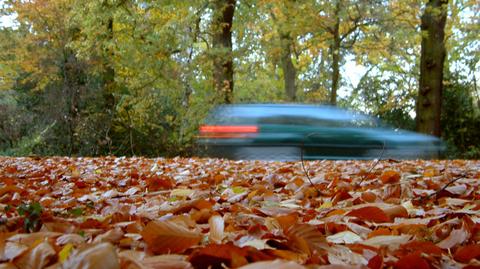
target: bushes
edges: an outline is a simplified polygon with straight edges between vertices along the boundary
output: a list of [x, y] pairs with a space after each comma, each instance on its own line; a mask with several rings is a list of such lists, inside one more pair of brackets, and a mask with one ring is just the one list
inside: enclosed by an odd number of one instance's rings
[[448, 147], [447, 158], [455, 158], [480, 159], [480, 113], [478, 105], [471, 93], [473, 88], [471, 84], [457, 77], [451, 77], [447, 82], [444, 88], [442, 115], [442, 127], [443, 131], [442, 136], [447, 143]]

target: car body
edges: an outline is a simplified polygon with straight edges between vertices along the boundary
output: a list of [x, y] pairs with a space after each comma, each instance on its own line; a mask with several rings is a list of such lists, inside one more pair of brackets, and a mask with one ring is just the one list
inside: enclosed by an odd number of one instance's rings
[[293, 104], [238, 104], [236, 105], [221, 105], [212, 110], [199, 130], [198, 143], [204, 156], [233, 159], [287, 160], [342, 159], [368, 159], [383, 158], [404, 159], [437, 158], [445, 151], [445, 146], [439, 138], [404, 130], [395, 129], [384, 125], [377, 119], [361, 113], [332, 106]]

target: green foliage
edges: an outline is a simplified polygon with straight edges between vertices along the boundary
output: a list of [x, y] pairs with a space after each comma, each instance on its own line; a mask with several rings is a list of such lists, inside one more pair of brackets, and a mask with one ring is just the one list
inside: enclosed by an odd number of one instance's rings
[[448, 81], [444, 90], [444, 100], [442, 114], [442, 120], [443, 132], [442, 136], [448, 144], [448, 158], [457, 158], [480, 159], [480, 109], [471, 91], [472, 85], [461, 80], [459, 77], [451, 76]]
[[23, 227], [26, 232], [36, 232], [40, 229], [42, 224], [41, 219], [41, 215], [43, 211], [42, 206], [37, 202], [33, 202], [29, 204], [21, 204], [17, 209], [18, 214], [22, 217], [23, 217]]
[[67, 212], [70, 214], [76, 217], [79, 217], [83, 215], [84, 214], [84, 210], [82, 208], [78, 207], [76, 208], [71, 209]]

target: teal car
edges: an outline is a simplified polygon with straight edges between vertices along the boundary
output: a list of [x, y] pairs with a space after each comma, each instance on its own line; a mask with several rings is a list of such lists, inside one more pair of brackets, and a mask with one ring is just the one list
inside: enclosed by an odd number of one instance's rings
[[288, 104], [241, 104], [237, 105], [224, 105], [214, 108], [199, 129], [198, 143], [202, 156], [233, 159], [286, 160], [347, 159], [364, 159], [385, 158], [400, 159], [437, 158], [442, 155], [445, 149], [443, 142], [437, 137], [392, 128], [383, 124], [377, 119], [364, 114], [331, 106]]

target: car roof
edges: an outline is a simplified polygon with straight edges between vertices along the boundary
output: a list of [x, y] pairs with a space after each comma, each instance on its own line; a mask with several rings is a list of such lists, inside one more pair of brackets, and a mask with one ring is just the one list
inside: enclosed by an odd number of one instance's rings
[[363, 120], [373, 120], [372, 117], [353, 111], [328, 105], [289, 104], [234, 104], [230, 105], [221, 105], [214, 109], [213, 114], [232, 117], [245, 118], [270, 117], [280, 116], [301, 117], [309, 117], [321, 119], [340, 121]]

